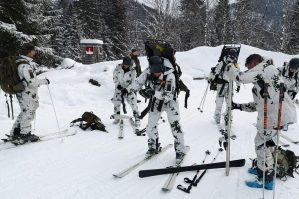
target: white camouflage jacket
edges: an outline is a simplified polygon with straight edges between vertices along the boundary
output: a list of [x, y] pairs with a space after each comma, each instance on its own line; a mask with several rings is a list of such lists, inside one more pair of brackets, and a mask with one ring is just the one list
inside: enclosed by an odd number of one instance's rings
[[122, 69], [122, 64], [118, 64], [120, 65], [117, 65], [114, 71], [113, 76], [113, 80], [115, 84], [115, 88], [116, 87], [119, 85], [124, 88], [127, 88], [135, 81], [136, 77], [136, 71], [132, 66], [128, 69], [130, 70], [126, 72]]
[[16, 62], [17, 64], [21, 62], [26, 62], [19, 65], [18, 66], [18, 73], [20, 77], [21, 81], [23, 78], [23, 85], [25, 86], [25, 90], [22, 92], [28, 92], [29, 90], [32, 94], [37, 93], [38, 87], [47, 83], [46, 79], [38, 79], [36, 75], [37, 68], [37, 64], [30, 58], [26, 56], [21, 55], [17, 58]]
[[[164, 59], [164, 66], [166, 67], [166, 71], [160, 75], [158, 79], [154, 81], [149, 81], [150, 85], [149, 83], [150, 88], [154, 89], [155, 93], [153, 97], [155, 97], [160, 100], [164, 101], [164, 103], [166, 103], [170, 101], [175, 99], [176, 94], [175, 75], [173, 74], [174, 70], [172, 67], [171, 63], [166, 59]], [[131, 89], [135, 91], [139, 91], [145, 83], [148, 78], [151, 75], [149, 67], [142, 72], [142, 73], [136, 80], [132, 86]]]
[[[277, 128], [278, 109], [279, 101], [279, 85], [283, 81], [276, 67], [263, 62], [251, 69], [244, 72], [239, 72], [235, 67], [231, 67], [226, 73], [233, 79], [239, 81], [244, 84], [253, 83], [254, 86], [252, 90], [254, 102], [249, 103], [242, 106], [242, 110], [250, 112], [256, 111], [258, 112], [257, 123], [257, 129], [264, 129], [264, 108], [263, 89], [264, 85], [263, 82], [268, 83], [269, 87], [268, 88], [269, 97], [268, 102], [268, 129], [273, 129]], [[293, 123], [297, 122], [296, 109], [289, 96], [285, 93], [283, 102], [282, 107], [282, 125]]]

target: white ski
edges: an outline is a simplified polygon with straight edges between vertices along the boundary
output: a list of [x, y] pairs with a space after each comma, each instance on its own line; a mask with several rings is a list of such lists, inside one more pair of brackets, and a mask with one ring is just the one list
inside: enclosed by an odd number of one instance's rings
[[299, 145], [299, 141], [297, 141], [289, 137], [282, 133], [279, 135], [286, 140], [292, 143], [297, 145], [298, 143]]
[[[174, 174], [170, 174], [164, 184], [162, 188], [163, 191], [171, 191], [173, 187], [176, 180], [176, 177], [180, 174], [178, 173], [172, 173]], [[188, 146], [186, 146], [185, 151], [186, 155], [184, 155], [186, 156], [190, 149], [190, 147]], [[179, 167], [182, 164], [185, 158], [185, 157], [184, 158], [180, 163], [175, 166]]]
[[77, 133], [77, 131], [73, 131], [75, 132], [67, 133], [59, 133], [44, 135], [40, 136], [40, 140], [36, 142], [28, 142], [23, 144], [17, 145], [12, 144], [14, 143], [9, 142], [5, 142], [5, 144], [1, 145], [0, 150], [0, 151], [8, 149], [10, 149], [18, 147], [25, 145], [33, 144], [35, 143], [39, 143], [45, 141], [53, 140], [56, 139], [63, 138], [76, 135]]
[[172, 147], [174, 145], [170, 144], [169, 144], [164, 147], [162, 147], [161, 151], [159, 153], [154, 155], [147, 159], [144, 159], [125, 169], [119, 172], [120, 173], [113, 174], [113, 176], [117, 178], [121, 178], [127, 175], [132, 171], [146, 162], [151, 159], [164, 152], [168, 149]]

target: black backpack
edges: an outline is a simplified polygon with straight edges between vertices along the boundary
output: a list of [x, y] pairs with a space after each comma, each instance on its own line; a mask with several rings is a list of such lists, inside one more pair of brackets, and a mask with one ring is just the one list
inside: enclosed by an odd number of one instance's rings
[[183, 91], [186, 93], [185, 98], [185, 108], [187, 108], [187, 102], [188, 98], [190, 95], [190, 91], [180, 78], [182, 74], [180, 67], [176, 62], [175, 56], [174, 56], [176, 51], [173, 48], [170, 44], [166, 41], [155, 39], [148, 39], [144, 41], [146, 54], [148, 59], [153, 56], [159, 56], [168, 59], [172, 65], [173, 66], [176, 84], [176, 91], [177, 95], [181, 92], [179, 91]]

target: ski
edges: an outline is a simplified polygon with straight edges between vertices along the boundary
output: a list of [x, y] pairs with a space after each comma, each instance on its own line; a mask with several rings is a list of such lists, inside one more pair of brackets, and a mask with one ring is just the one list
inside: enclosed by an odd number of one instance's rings
[[[66, 134], [68, 131], [68, 129], [65, 129], [65, 130], [54, 132], [49, 133], [45, 134], [39, 136], [41, 139], [45, 137], [49, 137], [59, 135]], [[3, 138], [5, 139], [1, 139], [0, 145], [7, 144], [5, 143], [10, 143], [10, 142], [9, 138]], [[7, 135], [5, 136], [9, 137], [9, 135]]]
[[280, 136], [286, 140], [292, 143], [297, 145], [298, 143], [299, 145], [299, 141], [297, 141], [289, 137], [284, 134], [281, 133]]
[[[220, 162], [208, 164], [204, 164], [191, 166], [187, 166], [172, 168], [153, 169], [147, 170], [140, 170], [139, 173], [139, 177], [141, 178], [159, 175], [175, 173], [180, 172], [202, 170], [209, 169], [226, 168], [226, 161], [222, 162]], [[229, 167], [243, 167], [245, 164], [245, 159], [239, 159], [237, 160], [233, 160], [229, 162]]]
[[279, 145], [283, 146], [284, 147], [289, 147], [290, 145], [281, 141], [280, 139], [279, 141]]
[[113, 176], [117, 178], [121, 178], [127, 175], [131, 172], [138, 167], [142, 165], [151, 159], [164, 152], [168, 149], [172, 147], [174, 145], [170, 144], [169, 144], [164, 147], [162, 147], [161, 151], [158, 153], [154, 155], [147, 159], [145, 159], [145, 158], [131, 166], [119, 172], [120, 173], [113, 174]]
[[[176, 177], [180, 174], [178, 173], [173, 173], [172, 175], [171, 173], [165, 182], [162, 188], [163, 191], [171, 191], [173, 187], [176, 180]], [[183, 159], [180, 163], [175, 166], [179, 167], [182, 164], [185, 158], [185, 157], [189, 151], [190, 150], [190, 146], [186, 146], [185, 151], [185, 155]]]
[[124, 135], [123, 130], [124, 132], [124, 123], [123, 119], [120, 119], [119, 130], [118, 140], [119, 139], [123, 139]]
[[26, 145], [48, 141], [56, 139], [68, 137], [73, 136], [77, 134], [77, 131], [73, 131], [75, 132], [69, 133], [52, 134], [40, 136], [40, 140], [36, 142], [29, 142], [22, 144], [16, 145], [10, 142], [4, 142], [7, 144], [3, 144], [0, 148], [0, 151], [7, 150], [5, 149], [10, 149]]

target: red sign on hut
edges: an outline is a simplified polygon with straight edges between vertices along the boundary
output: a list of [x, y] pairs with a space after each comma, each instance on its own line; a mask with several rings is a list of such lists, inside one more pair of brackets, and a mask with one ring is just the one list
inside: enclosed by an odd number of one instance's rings
[[93, 54], [93, 47], [86, 47], [86, 54]]

